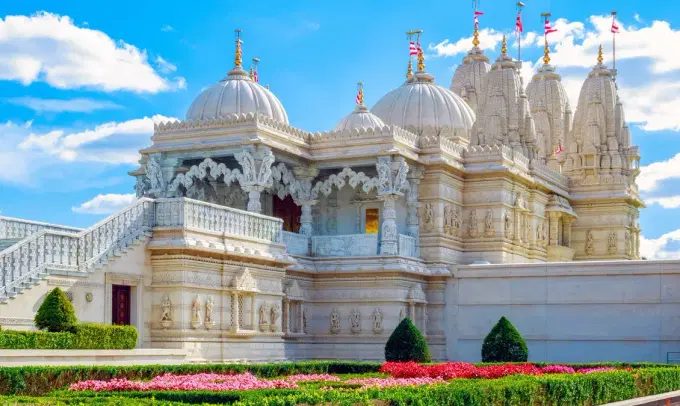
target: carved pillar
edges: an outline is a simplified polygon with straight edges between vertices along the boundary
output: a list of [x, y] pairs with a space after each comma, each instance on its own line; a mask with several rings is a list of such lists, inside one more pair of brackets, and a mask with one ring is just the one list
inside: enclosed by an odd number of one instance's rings
[[244, 191], [248, 193], [248, 198], [247, 210], [251, 212], [261, 213], [262, 207], [260, 199], [262, 191], [272, 183], [272, 175], [271, 166], [274, 161], [274, 156], [270, 149], [266, 147], [259, 147], [254, 153], [248, 150], [235, 154], [235, 157], [241, 166], [243, 174], [243, 182], [241, 186]]
[[381, 255], [394, 255], [398, 254], [398, 231], [396, 221], [396, 214], [395, 203], [399, 196], [390, 194], [390, 195], [379, 196], [383, 203], [382, 215], [383, 221], [382, 225], [381, 246]]
[[312, 200], [310, 201], [302, 201], [298, 202], [301, 207], [301, 214], [300, 221], [301, 225], [298, 233], [306, 236], [310, 238], [313, 234], [313, 223], [312, 208], [319, 200]]
[[288, 299], [284, 299], [284, 331], [286, 335], [290, 334], [290, 302]]
[[407, 219], [408, 235], [415, 238], [416, 248], [416, 256], [420, 257], [420, 243], [419, 239], [420, 229], [418, 213], [418, 210], [421, 205], [418, 201], [419, 193], [419, 183], [423, 176], [423, 172], [422, 168], [418, 168], [410, 172], [409, 171], [407, 178], [409, 182], [409, 189], [407, 195], [407, 199], [406, 203], [408, 212]]
[[422, 335], [425, 336], [427, 335], [427, 326], [429, 318], [427, 310], [427, 304], [423, 304], [422, 307]]
[[251, 294], [250, 297], [251, 297], [250, 316], [250, 327], [251, 329], [255, 329], [255, 294]]
[[571, 217], [565, 216], [562, 218], [563, 230], [562, 228], [563, 233], [562, 240], [563, 246], [570, 248], [571, 248], [571, 226], [574, 221], [575, 220]]
[[522, 212], [520, 208], [514, 208], [514, 227], [513, 231], [514, 237], [513, 239], [517, 245], [521, 240], [522, 230], [523, 230], [522, 223]]
[[562, 213], [558, 212], [549, 212], [549, 228], [550, 240], [549, 244], [552, 246], [557, 246], [559, 242], [559, 220]]
[[303, 317], [303, 303], [301, 300], [299, 303], [298, 309], [299, 308], [298, 327], [298, 333], [302, 333], [304, 332]]
[[232, 310], [231, 308], [232, 316], [232, 324], [231, 328], [232, 332], [238, 332], [240, 328], [239, 321], [240, 317], [239, 300], [238, 296], [239, 296], [238, 292], [232, 292]]
[[315, 199], [316, 195], [312, 191], [312, 181], [317, 175], [318, 177], [319, 169], [313, 166], [309, 167], [297, 167], [293, 168], [293, 173], [295, 174], [297, 185], [297, 190], [294, 197], [297, 205], [301, 206], [301, 225], [299, 233], [309, 237], [311, 237], [313, 233], [313, 224], [312, 207], [316, 205], [318, 201]]
[[415, 304], [415, 302], [410, 301], [409, 304], [409, 316], [414, 324], [416, 323]]
[[640, 257], [640, 250], [639, 252], [640, 246], [640, 231], [638, 228], [635, 233], [634, 242], [635, 240], [634, 255], [635, 259], [639, 259]]

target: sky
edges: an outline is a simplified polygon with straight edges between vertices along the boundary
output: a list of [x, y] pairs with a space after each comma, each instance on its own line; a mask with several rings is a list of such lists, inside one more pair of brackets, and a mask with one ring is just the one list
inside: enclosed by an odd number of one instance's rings
[[[7, 216], [85, 227], [133, 201], [134, 179], [126, 173], [138, 167], [139, 149], [149, 145], [154, 123], [184, 118], [187, 108], [200, 91], [220, 80], [233, 65], [234, 29], [241, 28], [245, 61], [258, 56], [260, 84], [268, 84], [283, 104], [293, 126], [312, 132], [328, 130], [353, 109], [357, 81], [364, 82], [365, 102], [371, 107], [380, 97], [403, 82], [408, 56], [407, 29], [421, 29], [428, 73], [434, 74], [437, 83], [448, 88], [456, 66], [471, 46], [473, 3], [467, 0], [431, 1], [261, 1], [203, 0], [199, 2], [119, 0], [115, 2], [25, 0], [5, 3], [0, 18], [0, 212]], [[680, 258], [680, 81], [680, 56], [673, 46], [680, 42], [680, 5], [668, 2], [526, 0], [523, 13], [522, 74], [527, 84], [542, 55], [542, 12], [550, 10], [557, 32], [550, 35], [552, 64], [557, 66], [574, 110], [581, 84], [596, 61], [597, 47], [603, 44], [606, 64], [612, 65], [611, 10], [617, 9], [620, 32], [617, 36], [617, 83], [634, 144], [640, 146], [642, 169], [637, 181], [647, 208], [641, 210], [642, 254], [649, 258]], [[514, 1], [480, 0], [481, 46], [492, 60], [498, 56], [502, 34], [508, 34], [511, 55], [516, 56], [517, 43], [514, 31], [516, 8]]]

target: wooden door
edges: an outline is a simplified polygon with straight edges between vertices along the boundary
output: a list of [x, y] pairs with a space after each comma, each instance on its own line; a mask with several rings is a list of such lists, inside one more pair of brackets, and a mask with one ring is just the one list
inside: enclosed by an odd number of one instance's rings
[[283, 220], [283, 230], [296, 233], [299, 231], [300, 226], [301, 208], [295, 204], [294, 200], [289, 196], [281, 200], [278, 196], [273, 196], [273, 216]]
[[113, 299], [112, 308], [112, 324], [119, 325], [130, 325], [130, 286], [112, 285], [112, 292]]

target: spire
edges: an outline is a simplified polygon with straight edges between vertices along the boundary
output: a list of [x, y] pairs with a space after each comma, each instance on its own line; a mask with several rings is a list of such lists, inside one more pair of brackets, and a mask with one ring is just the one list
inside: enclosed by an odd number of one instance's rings
[[412, 62], [410, 56], [409, 58], [406, 77], [408, 79], [412, 76], [413, 72], [412, 67]]
[[259, 82], [259, 77], [257, 67], [258, 69], [259, 58], [254, 58], [252, 59], [252, 63], [249, 74], [251, 80], [255, 82]]
[[416, 32], [418, 31], [410, 30], [406, 32], [407, 38], [409, 42], [409, 58], [406, 76], [407, 80], [411, 78], [413, 74], [412, 63], [412, 56], [418, 54], [417, 50], [416, 45], [413, 41], [413, 35], [418, 33]]
[[358, 88], [358, 92], [356, 98], [356, 104], [359, 105], [363, 105], [364, 101], [363, 84], [363, 82], [358, 82], [357, 84]]
[[235, 30], [236, 34], [236, 40], [235, 61], [235, 67], [242, 68], [242, 52], [241, 45], [242, 41], [240, 39], [240, 34], [242, 31], [241, 29], [237, 29]]
[[543, 61], [546, 65], [550, 63], [550, 57], [549, 55], [550, 51], [549, 46], [547, 40], [547, 36], [545, 40], [544, 52]]
[[507, 53], [507, 40], [505, 35], [504, 33], [502, 41], [502, 45], [501, 50], [502, 56], [505, 56]]
[[417, 52], [418, 52], [417, 59], [418, 63], [417, 66], [418, 71], [424, 71], [425, 69], [424, 57], [424, 53], [422, 48], [420, 44], [419, 37], [420, 33], [418, 33]]
[[599, 65], [603, 63], [603, 49], [601, 44], [599, 47], [597, 60]]
[[479, 34], [478, 25], [476, 22], [474, 25], [473, 36], [473, 40], [472, 42], [474, 47], [480, 46], [479, 45], [480, 43], [479, 38]]

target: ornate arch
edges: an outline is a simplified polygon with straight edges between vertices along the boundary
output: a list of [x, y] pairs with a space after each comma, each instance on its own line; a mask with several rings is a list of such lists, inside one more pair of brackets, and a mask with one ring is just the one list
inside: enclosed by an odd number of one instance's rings
[[188, 172], [177, 174], [169, 186], [167, 192], [168, 196], [173, 196], [177, 194], [180, 186], [187, 190], [192, 187], [197, 180], [205, 180], [209, 174], [212, 178], [217, 179], [223, 175], [223, 182], [228, 186], [235, 181], [239, 181], [240, 185], [244, 183], [244, 178], [240, 170], [236, 168], [232, 170], [228, 168], [222, 163], [217, 163], [210, 158], [207, 158], [198, 165], [193, 165]]

